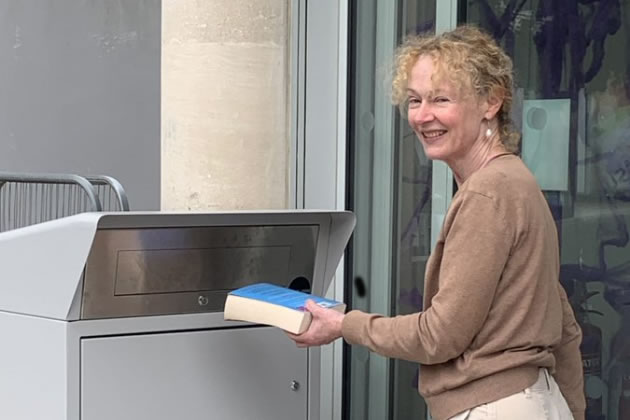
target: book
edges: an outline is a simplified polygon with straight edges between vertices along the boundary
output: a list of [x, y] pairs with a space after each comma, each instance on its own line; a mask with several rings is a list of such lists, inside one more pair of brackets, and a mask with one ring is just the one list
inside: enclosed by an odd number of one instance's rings
[[343, 303], [269, 283], [257, 283], [234, 290], [228, 294], [224, 308], [224, 320], [243, 321], [273, 326], [295, 334], [299, 334], [307, 330], [310, 324], [312, 316], [304, 307], [307, 300], [311, 299], [323, 307], [333, 309], [343, 313], [347, 306]]

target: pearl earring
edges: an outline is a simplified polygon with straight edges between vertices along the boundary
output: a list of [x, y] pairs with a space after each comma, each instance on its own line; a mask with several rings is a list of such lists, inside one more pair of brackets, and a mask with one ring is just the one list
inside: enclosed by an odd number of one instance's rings
[[485, 133], [486, 137], [490, 137], [492, 134], [492, 130], [489, 128], [488, 127]]

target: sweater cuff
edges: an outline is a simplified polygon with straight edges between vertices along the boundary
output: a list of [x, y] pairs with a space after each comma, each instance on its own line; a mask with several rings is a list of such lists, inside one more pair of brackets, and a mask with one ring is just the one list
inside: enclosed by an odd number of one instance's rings
[[356, 345], [363, 345], [363, 336], [364, 326], [371, 315], [358, 310], [353, 310], [345, 314], [342, 324], [342, 336], [349, 344]]

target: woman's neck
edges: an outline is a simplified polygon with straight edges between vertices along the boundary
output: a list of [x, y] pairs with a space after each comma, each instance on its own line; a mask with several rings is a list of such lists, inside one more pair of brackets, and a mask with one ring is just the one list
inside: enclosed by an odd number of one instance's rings
[[485, 144], [479, 143], [480, 146], [474, 149], [469, 151], [464, 159], [456, 162], [447, 162], [453, 173], [458, 186], [461, 186], [472, 174], [486, 166], [489, 163], [495, 158], [509, 153], [505, 148], [499, 139], [489, 142]]

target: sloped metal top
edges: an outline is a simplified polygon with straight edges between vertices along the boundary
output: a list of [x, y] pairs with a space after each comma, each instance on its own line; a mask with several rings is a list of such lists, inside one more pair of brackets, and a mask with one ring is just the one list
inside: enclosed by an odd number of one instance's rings
[[355, 217], [351, 212], [343, 211], [288, 210], [284, 211], [252, 211], [213, 213], [122, 212], [118, 213], [86, 213], [22, 228], [0, 234], [0, 310], [5, 311], [63, 320], [78, 320], [82, 290], [82, 274], [89, 256], [96, 233], [100, 230], [187, 227], [224, 226], [265, 226], [318, 225], [318, 243], [314, 266], [316, 267], [312, 282], [312, 293], [323, 295], [330, 284], [355, 224]]

